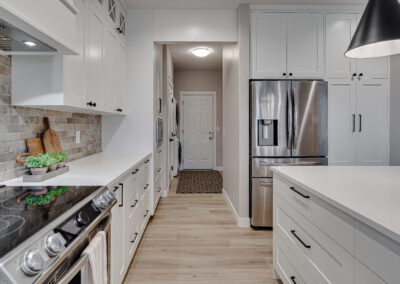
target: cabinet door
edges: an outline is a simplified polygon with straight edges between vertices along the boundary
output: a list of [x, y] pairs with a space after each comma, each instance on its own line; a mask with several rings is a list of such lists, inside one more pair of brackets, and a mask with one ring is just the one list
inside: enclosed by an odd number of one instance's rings
[[357, 148], [357, 165], [388, 165], [388, 88], [386, 80], [362, 80], [358, 82], [357, 89]]
[[282, 13], [253, 13], [251, 16], [251, 78], [254, 79], [277, 78], [284, 78], [284, 73], [286, 73], [286, 14]]
[[328, 148], [329, 164], [334, 165], [355, 165], [355, 154], [356, 108], [356, 83], [348, 80], [331, 80], [328, 89], [329, 96], [328, 97], [328, 138], [329, 136]]
[[125, 263], [124, 258], [125, 250], [124, 246], [125, 242], [125, 236], [123, 223], [124, 217], [124, 207], [120, 206], [124, 204], [122, 204], [123, 196], [122, 187], [120, 186], [115, 192], [117, 199], [117, 204], [113, 207], [111, 211], [112, 215], [111, 234], [111, 279], [110, 283], [116, 284], [121, 283], [124, 277], [125, 269]]
[[[315, 79], [319, 78], [323, 78], [323, 65], [324, 59], [323, 50], [323, 14], [319, 13], [293, 13], [288, 14], [287, 41], [287, 71], [289, 75], [289, 78], [311, 78]], [[272, 26], [271, 29], [277, 29], [276, 26]], [[277, 56], [273, 52], [270, 56]]]
[[64, 56], [64, 97], [64, 104], [81, 108], [86, 106], [85, 77], [85, 44], [86, 36], [85, 38], [86, 22], [85, 23], [86, 15], [86, 6], [83, 0], [76, 0], [74, 3], [76, 7], [80, 12], [76, 17], [76, 41], [75, 46], [80, 54], [74, 55]]
[[122, 110], [122, 114], [126, 112], [127, 89], [127, 49], [124, 43], [123, 44], [119, 39], [116, 44], [117, 52], [117, 68], [116, 72], [117, 76], [117, 86], [116, 84], [117, 93], [115, 97], [115, 103], [116, 107]]
[[[389, 69], [388, 63], [389, 57], [376, 57], [378, 58], [358, 59], [357, 60], [357, 72], [358, 76], [360, 73], [363, 75], [362, 78], [369, 79], [383, 79], [388, 78], [388, 67]], [[357, 24], [361, 18], [361, 17], [360, 13], [357, 17]]]
[[87, 79], [87, 97], [89, 101], [96, 103], [96, 107], [93, 109], [101, 109], [104, 89], [104, 41], [104, 37], [106, 24], [103, 16], [95, 5], [89, 2], [88, 24], [87, 37], [87, 72], [88, 70]]
[[104, 105], [103, 109], [107, 111], [114, 112], [117, 108], [115, 103], [115, 99], [119, 94], [119, 89], [120, 87], [117, 81], [117, 78], [120, 73], [117, 72], [117, 37], [114, 29], [108, 28], [105, 34], [104, 55], [105, 67], [104, 72], [105, 76], [104, 80], [105, 84], [105, 90], [103, 98]]
[[352, 79], [355, 72], [356, 74], [356, 60], [348, 58], [344, 54], [348, 47], [354, 32], [355, 32], [357, 15], [355, 14], [326, 14], [326, 24], [325, 26], [326, 30], [325, 34], [326, 40], [326, 79]]

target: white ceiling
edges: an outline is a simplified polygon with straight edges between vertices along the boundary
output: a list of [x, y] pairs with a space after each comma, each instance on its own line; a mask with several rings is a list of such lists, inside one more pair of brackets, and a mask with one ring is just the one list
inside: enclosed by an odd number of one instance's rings
[[243, 3], [254, 4], [312, 4], [319, 5], [317, 4], [334, 5], [344, 5], [365, 4], [368, 0], [125, 0], [129, 8], [147, 8], [170, 9], [232, 9], [236, 8], [239, 4]]
[[[219, 70], [222, 69], [222, 45], [213, 43], [186, 43], [184, 44], [175, 44], [169, 45], [171, 52], [173, 60], [175, 70], [200, 69], [204, 70], [217, 69]], [[196, 47], [207, 47], [213, 49], [214, 52], [208, 56], [203, 58], [196, 57], [190, 53], [190, 50]]]

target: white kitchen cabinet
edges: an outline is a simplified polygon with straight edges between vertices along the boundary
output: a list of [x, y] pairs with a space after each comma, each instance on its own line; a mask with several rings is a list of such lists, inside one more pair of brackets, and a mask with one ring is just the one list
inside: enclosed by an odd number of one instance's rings
[[388, 111], [388, 91], [387, 80], [369, 80], [361, 79], [357, 85], [357, 109], [358, 119], [356, 145], [356, 161], [358, 165], [388, 165], [388, 138], [389, 132], [388, 128], [389, 124]]
[[326, 29], [325, 33], [326, 49], [326, 79], [346, 79], [351, 80], [352, 78], [377, 79], [381, 79], [388, 78], [388, 57], [383, 57], [367, 59], [351, 59], [344, 56], [344, 54], [348, 47], [355, 31], [361, 14], [333, 14], [327, 13], [325, 23]]
[[290, 13], [287, 16], [287, 72], [290, 78], [301, 78], [299, 79], [310, 78], [314, 79], [323, 78], [324, 72], [324, 63], [323, 32], [323, 13]]
[[270, 78], [283, 78], [286, 74], [286, 33], [287, 27], [286, 14], [282, 13], [264, 13], [258, 12], [252, 14], [251, 19], [251, 78], [255, 79]]
[[[117, 36], [114, 29], [108, 28], [105, 33], [104, 40], [105, 40], [104, 47], [105, 70], [104, 75], [104, 81], [105, 85], [104, 92], [104, 109], [111, 112], [116, 110], [115, 99], [119, 94], [119, 89], [120, 87], [117, 80], [119, 75], [117, 72], [117, 51]], [[111, 94], [115, 93], [115, 95]]]
[[124, 229], [125, 231], [124, 222], [123, 191], [122, 185], [117, 184], [113, 189], [117, 199], [117, 204], [113, 207], [111, 211], [112, 215], [111, 236], [111, 271], [110, 276], [111, 278], [110, 283], [122, 283], [124, 275], [126, 268], [124, 260], [122, 256], [124, 255], [124, 250], [125, 236]]
[[323, 34], [323, 13], [276, 13], [254, 12], [251, 16], [251, 79], [258, 79], [281, 78], [300, 78], [304, 79], [311, 78], [315, 79], [322, 78], [324, 70], [323, 65], [324, 61]]
[[378, 80], [355, 79], [353, 80], [330, 80], [328, 89], [329, 97], [329, 116], [328, 120], [329, 126], [329, 163], [332, 165], [388, 165], [388, 127], [389, 123], [388, 118], [388, 91], [387, 80], [382, 79]]
[[127, 83], [128, 77], [127, 72], [119, 72], [118, 70], [127, 70], [127, 48], [123, 41], [117, 42], [116, 51], [117, 52], [116, 57], [117, 66], [116, 79], [116, 83], [115, 87], [117, 91], [114, 97], [114, 110], [121, 113], [126, 113], [127, 109], [126, 110], [127, 90]]

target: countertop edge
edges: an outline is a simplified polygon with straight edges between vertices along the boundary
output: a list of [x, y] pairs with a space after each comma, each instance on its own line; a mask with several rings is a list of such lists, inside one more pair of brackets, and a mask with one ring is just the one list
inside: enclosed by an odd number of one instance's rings
[[361, 214], [351, 209], [332, 199], [310, 187], [284, 173], [277, 168], [272, 166], [273, 173], [278, 175], [290, 181], [299, 185], [312, 194], [324, 201], [335, 207], [359, 221], [362, 222], [396, 242], [400, 243], [400, 235], [397, 233], [368, 218]]

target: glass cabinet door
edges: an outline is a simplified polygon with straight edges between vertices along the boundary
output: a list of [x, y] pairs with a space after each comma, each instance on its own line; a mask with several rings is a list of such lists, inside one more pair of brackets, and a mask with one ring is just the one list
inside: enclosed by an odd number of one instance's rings
[[108, 14], [114, 23], [115, 21], [116, 23], [116, 0], [108, 0]]

